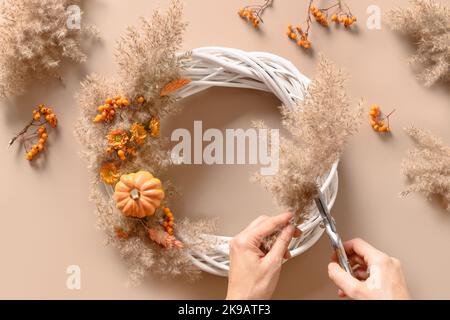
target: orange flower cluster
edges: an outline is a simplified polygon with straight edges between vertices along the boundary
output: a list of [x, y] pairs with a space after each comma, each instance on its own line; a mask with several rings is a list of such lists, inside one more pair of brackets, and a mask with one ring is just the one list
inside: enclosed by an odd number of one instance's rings
[[112, 130], [107, 136], [108, 141], [108, 145], [107, 152], [110, 153], [116, 153], [120, 160], [124, 161], [127, 160], [127, 156], [134, 156], [136, 153], [136, 149], [128, 144], [130, 138], [127, 131], [123, 130]]
[[389, 122], [389, 118], [395, 110], [386, 116], [383, 115], [379, 106], [377, 105], [372, 105], [369, 113], [370, 117], [370, 122], [373, 129], [378, 132], [383, 133], [387, 133], [391, 131]]
[[106, 151], [109, 153], [114, 153], [118, 156], [120, 160], [125, 161], [128, 156], [135, 156], [137, 151], [138, 147], [143, 145], [148, 137], [148, 133], [152, 137], [158, 137], [160, 133], [160, 121], [156, 117], [152, 117], [149, 122], [147, 127], [142, 124], [138, 123], [132, 124], [129, 131], [125, 130], [114, 130], [109, 132], [107, 136], [108, 143], [108, 147]]
[[98, 110], [99, 114], [97, 114], [93, 121], [96, 123], [112, 121], [115, 117], [116, 113], [118, 109], [124, 108], [130, 105], [130, 103], [128, 99], [119, 95], [113, 99], [111, 98], [107, 98], [104, 103], [103, 105], [99, 106], [97, 110]]
[[[293, 25], [288, 25], [287, 35], [291, 40], [296, 41], [297, 45], [298, 45], [306, 49], [310, 48], [311, 47], [311, 43], [308, 39], [308, 34], [302, 30], [302, 28], [298, 26], [297, 27], [291, 26]], [[297, 33], [298, 34], [300, 35], [298, 37]]]
[[116, 165], [112, 162], [104, 163], [100, 170], [100, 176], [102, 180], [103, 181], [108, 184], [112, 185], [119, 181], [120, 175], [120, 174]]
[[153, 116], [150, 120], [149, 124], [149, 128], [150, 134], [152, 137], [158, 137], [160, 134], [160, 122], [158, 118], [154, 117]]
[[164, 211], [165, 217], [163, 222], [162, 223], [163, 226], [165, 230], [168, 234], [172, 236], [174, 233], [173, 227], [174, 225], [174, 218], [173, 214], [170, 209], [171, 208], [165, 207], [163, 211]]

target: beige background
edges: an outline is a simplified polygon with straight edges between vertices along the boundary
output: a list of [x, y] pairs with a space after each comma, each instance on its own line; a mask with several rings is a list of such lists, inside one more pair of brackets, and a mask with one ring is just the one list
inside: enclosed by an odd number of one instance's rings
[[[313, 77], [319, 51], [350, 71], [349, 90], [354, 98], [364, 97], [369, 103], [379, 103], [385, 111], [399, 109], [392, 119], [393, 136], [385, 138], [376, 135], [365, 121], [360, 133], [352, 139], [339, 168], [340, 179], [339, 194], [333, 211], [343, 238], [363, 237], [377, 247], [402, 260], [412, 295], [416, 298], [450, 298], [450, 255], [448, 248], [450, 241], [450, 216], [441, 208], [416, 194], [402, 201], [397, 195], [406, 184], [400, 174], [400, 163], [411, 143], [401, 129], [411, 124], [430, 129], [450, 144], [450, 116], [449, 89], [443, 86], [427, 89], [418, 84], [406, 60], [413, 48], [384, 25], [381, 31], [370, 31], [365, 27], [366, 9], [370, 4], [378, 4], [384, 11], [394, 5], [407, 5], [407, 0], [390, 1], [370, 0], [348, 1], [359, 20], [357, 32], [334, 31], [328, 32], [314, 24], [312, 39], [314, 51], [305, 53], [285, 38], [286, 24], [300, 22], [305, 16], [306, 1], [275, 0], [275, 8], [267, 10], [261, 32], [256, 32], [237, 17], [236, 10], [248, 1], [228, 0], [224, 1], [186, 0], [186, 18], [190, 24], [185, 36], [184, 49], [213, 45], [272, 52], [289, 59], [307, 76]], [[103, 245], [103, 232], [96, 230], [92, 204], [88, 200], [88, 179], [85, 164], [76, 154], [80, 148], [72, 133], [75, 120], [79, 112], [73, 96], [84, 76], [91, 72], [111, 75], [115, 74], [114, 44], [128, 24], [137, 24], [139, 15], [149, 15], [157, 7], [165, 8], [169, 1], [130, 0], [85, 1], [85, 21], [97, 24], [103, 35], [103, 42], [93, 46], [88, 62], [81, 67], [66, 66], [63, 86], [55, 82], [45, 85], [37, 84], [23, 97], [4, 102], [0, 114], [0, 146], [3, 175], [0, 193], [2, 200], [0, 242], [1, 263], [0, 272], [0, 298], [123, 298], [127, 299], [224, 298], [227, 280], [206, 274], [194, 286], [181, 279], [166, 281], [149, 277], [138, 288], [126, 288], [127, 269], [114, 249]], [[261, 213], [277, 213], [269, 197], [259, 186], [248, 183], [248, 178], [256, 168], [247, 166], [209, 167], [175, 167], [172, 178], [184, 188], [184, 197], [175, 205], [174, 212], [194, 217], [218, 215], [222, 232], [231, 236]], [[185, 111], [164, 126], [165, 135], [178, 127], [192, 128], [192, 120], [204, 120], [204, 126], [221, 128], [250, 127], [250, 120], [264, 119], [275, 127], [279, 126], [278, 101], [268, 94], [239, 90], [214, 89], [185, 101]], [[305, 254], [290, 261], [284, 267], [275, 298], [299, 299], [336, 298], [336, 290], [327, 277], [326, 270], [330, 249], [327, 237], [323, 238]], [[8, 140], [29, 121], [32, 110], [39, 102], [53, 105], [61, 123], [57, 134], [51, 133], [50, 146], [44, 163], [30, 166], [17, 146], [7, 147]], [[66, 288], [66, 267], [72, 264], [80, 265], [82, 272], [82, 290], [72, 292]]]

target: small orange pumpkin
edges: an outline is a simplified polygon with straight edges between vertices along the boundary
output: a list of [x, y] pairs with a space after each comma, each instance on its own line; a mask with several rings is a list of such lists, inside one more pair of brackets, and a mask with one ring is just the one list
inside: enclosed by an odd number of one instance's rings
[[124, 215], [128, 217], [142, 218], [153, 215], [163, 199], [165, 195], [162, 189], [162, 185], [160, 180], [156, 178], [150, 173], [146, 171], [138, 171], [140, 172], [122, 175], [119, 182], [115, 186], [114, 198], [116, 202], [117, 208], [121, 210]]

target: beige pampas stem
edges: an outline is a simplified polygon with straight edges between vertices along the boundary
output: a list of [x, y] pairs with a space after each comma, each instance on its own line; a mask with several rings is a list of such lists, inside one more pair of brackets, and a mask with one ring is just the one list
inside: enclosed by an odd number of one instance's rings
[[436, 196], [442, 200], [446, 208], [450, 213], [450, 147], [445, 145], [442, 140], [434, 136], [431, 132], [412, 127], [405, 129], [407, 133], [416, 143], [416, 148], [410, 151], [407, 157], [402, 164], [402, 171], [404, 176], [409, 179], [410, 184], [401, 194], [403, 197], [412, 192], [418, 192], [429, 198]]
[[405, 35], [410, 37], [417, 47], [415, 54], [410, 59], [411, 63], [421, 69], [419, 73], [419, 78], [424, 82], [425, 86], [430, 86], [440, 81], [445, 82], [450, 81], [450, 8], [434, 0], [412, 0], [412, 7], [404, 8], [396, 8], [389, 11], [387, 15], [391, 28]]
[[296, 215], [297, 222], [309, 216], [309, 208], [318, 191], [318, 179], [328, 173], [334, 162], [338, 160], [343, 152], [349, 135], [356, 133], [361, 120], [362, 108], [362, 101], [356, 109], [351, 108], [351, 102], [344, 85], [346, 78], [344, 72], [325, 58], [321, 56], [316, 77], [309, 86], [306, 97], [300, 104], [296, 111], [291, 112], [282, 107], [283, 124], [290, 134], [290, 137], [282, 137], [280, 145], [280, 159], [279, 174], [272, 176], [265, 176], [257, 175], [257, 179], [272, 193], [279, 204], [292, 210]]
[[[268, 190], [272, 193], [278, 204], [287, 208], [295, 214], [294, 223], [299, 223], [310, 216], [314, 198], [318, 197], [319, 179], [328, 173], [332, 166], [340, 157], [344, 149], [349, 136], [357, 132], [361, 120], [362, 110], [362, 101], [355, 109], [351, 107], [351, 102], [345, 87], [346, 76], [343, 71], [322, 56], [319, 63], [317, 74], [309, 86], [306, 97], [298, 106], [295, 112], [282, 108], [283, 124], [291, 136], [281, 138], [280, 149], [280, 161], [278, 174], [271, 176], [256, 175], [256, 179]], [[269, 249], [274, 240], [274, 236], [265, 242], [264, 249]]]
[[5, 0], [0, 5], [0, 97], [23, 94], [31, 81], [38, 81], [50, 77], [61, 78], [61, 65], [64, 60], [70, 60], [79, 64], [86, 60], [86, 55], [81, 48], [82, 40], [87, 36], [98, 38], [97, 30], [93, 27], [81, 22], [81, 29], [68, 29], [67, 24], [70, 14], [66, 9], [72, 5], [81, 5], [82, 0]]

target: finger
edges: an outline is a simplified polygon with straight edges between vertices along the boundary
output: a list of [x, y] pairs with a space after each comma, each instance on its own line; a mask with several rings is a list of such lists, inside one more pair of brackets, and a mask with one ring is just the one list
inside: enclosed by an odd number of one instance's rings
[[284, 254], [283, 258], [287, 260], [291, 258], [292, 258], [291, 254], [289, 250], [286, 250], [285, 254]]
[[344, 292], [340, 289], [338, 289], [338, 296], [341, 298], [345, 298], [346, 296]]
[[279, 228], [286, 225], [293, 217], [293, 213], [287, 212], [289, 213], [284, 213], [273, 217], [269, 217], [269, 218], [261, 222], [255, 229], [255, 235], [262, 238], [273, 234]]
[[[356, 254], [347, 254], [347, 257], [349, 261], [351, 266], [359, 265], [362, 266], [366, 267], [366, 263], [363, 258], [362, 258]], [[331, 261], [334, 262], [339, 262], [335, 251], [334, 250], [331, 256]]]
[[348, 255], [356, 254], [362, 257], [367, 265], [371, 264], [383, 254], [383, 253], [372, 246], [365, 241], [361, 239], [357, 238], [344, 243], [344, 248]]
[[302, 234], [302, 231], [300, 229], [296, 227], [294, 233], [293, 237], [295, 238], [299, 238]]
[[246, 230], [248, 230], [252, 229], [258, 225], [263, 221], [269, 218], [269, 217], [265, 215], [262, 215], [260, 216], [254, 220], [247, 226]]
[[330, 279], [334, 282], [336, 286], [340, 289], [349, 297], [354, 299], [356, 294], [356, 289], [360, 287], [360, 282], [345, 271], [336, 263], [333, 262], [328, 265], [328, 272]]
[[354, 276], [359, 280], [364, 281], [368, 279], [369, 275], [369, 273], [365, 270], [358, 268], [352, 271]]
[[286, 252], [288, 251], [288, 247], [293, 236], [295, 230], [294, 226], [290, 225], [289, 225], [284, 228], [283, 229], [275, 241], [272, 247], [266, 256], [269, 259], [279, 260], [280, 258], [284, 257]]
[[356, 255], [352, 255], [348, 258], [351, 265], [351, 266], [355, 266], [358, 265], [362, 267], [366, 267], [366, 264], [364, 260], [359, 256], [355, 254]]

